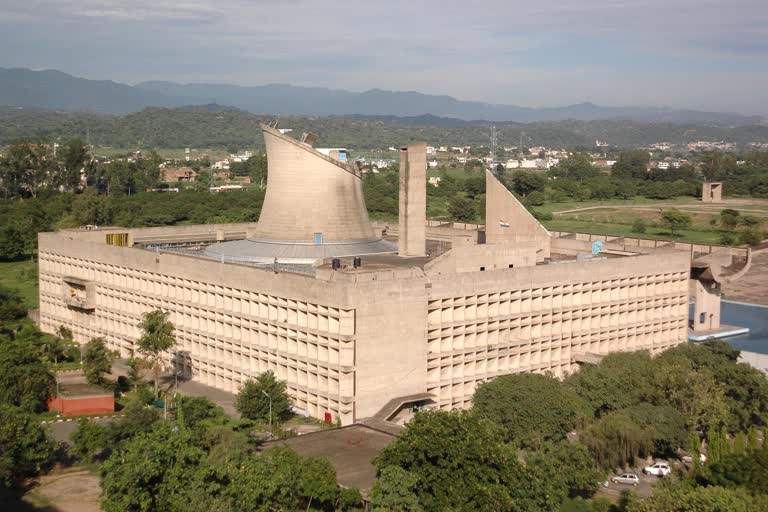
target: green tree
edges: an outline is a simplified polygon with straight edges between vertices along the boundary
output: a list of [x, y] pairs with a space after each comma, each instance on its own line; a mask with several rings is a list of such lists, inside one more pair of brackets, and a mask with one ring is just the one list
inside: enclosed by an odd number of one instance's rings
[[26, 315], [26, 309], [23, 305], [23, 300], [16, 290], [0, 285], [0, 327], [7, 323], [13, 323], [25, 317]]
[[523, 172], [516, 172], [512, 181], [513, 183], [513, 190], [524, 197], [535, 191], [543, 192], [545, 188], [547, 181], [546, 175], [544, 173], [531, 171]]
[[768, 510], [768, 499], [763, 495], [752, 496], [746, 489], [728, 489], [716, 486], [706, 487], [693, 486], [685, 484], [658, 487], [650, 498], [637, 501], [629, 505], [626, 512], [752, 512]]
[[139, 352], [143, 353], [153, 369], [154, 375], [155, 398], [159, 397], [160, 359], [162, 353], [171, 349], [176, 345], [176, 340], [174, 336], [174, 325], [168, 320], [169, 312], [164, 312], [160, 310], [155, 310], [143, 314], [142, 321], [139, 325], [142, 332], [141, 336], [137, 342]]
[[114, 452], [100, 467], [100, 481], [102, 492], [101, 507], [106, 512], [148, 511], [161, 510], [181, 510], [184, 506], [186, 489], [203, 487], [211, 494], [215, 494], [220, 484], [213, 469], [205, 462], [205, 451], [192, 445], [189, 435], [183, 432], [172, 432], [168, 427], [160, 427], [150, 432], [139, 434], [126, 442], [122, 448]]
[[69, 141], [59, 150], [60, 154], [60, 160], [63, 168], [58, 183], [68, 190], [75, 190], [80, 186], [81, 170], [88, 159], [90, 159], [87, 146], [79, 139], [74, 139]]
[[604, 474], [596, 467], [595, 462], [586, 446], [578, 442], [572, 443], [563, 441], [556, 443], [546, 442], [539, 449], [525, 454], [528, 479], [536, 480], [549, 496], [562, 503], [566, 498], [579, 496], [584, 497], [591, 497], [597, 489]]
[[[274, 423], [280, 420], [289, 412], [291, 403], [287, 390], [286, 382], [277, 379], [271, 370], [259, 374], [256, 379], [246, 381], [241, 388], [236, 398], [235, 407], [244, 418], [255, 420], [270, 420]], [[270, 417], [270, 399], [272, 416]]]
[[[386, 467], [396, 466], [412, 474], [418, 481], [415, 491], [419, 497], [420, 505], [427, 511], [450, 510], [508, 510], [517, 499], [532, 498], [528, 489], [518, 485], [523, 477], [523, 470], [511, 448], [504, 445], [503, 440], [496, 427], [489, 421], [466, 412], [427, 411], [416, 415], [397, 438], [379, 454], [375, 461], [379, 474]], [[523, 493], [523, 497], [518, 498], [517, 492]]]
[[42, 361], [42, 352], [31, 343], [15, 340], [4, 340], [0, 336], [0, 403], [19, 407], [28, 412], [38, 412], [45, 409], [47, 400], [52, 394], [55, 388], [55, 380], [53, 375]]
[[737, 240], [737, 235], [730, 231], [725, 231], [720, 233], [719, 240], [720, 245], [730, 246], [735, 245]]
[[720, 460], [708, 464], [697, 474], [696, 479], [701, 485], [731, 488], [743, 487], [754, 493], [768, 494], [768, 488], [766, 484], [768, 480], [768, 450], [749, 450], [741, 453], [737, 452], [723, 456]]
[[37, 418], [16, 407], [0, 403], [0, 492], [9, 490], [16, 486], [22, 478], [33, 476], [37, 475], [51, 459], [55, 450], [55, 443], [50, 439]]
[[91, 419], [87, 418], [80, 418], [78, 421], [78, 427], [70, 436], [72, 443], [71, 451], [79, 457], [83, 462], [89, 462], [93, 456], [106, 448], [106, 429]]
[[534, 191], [526, 196], [526, 202], [530, 205], [537, 206], [542, 206], [545, 202], [546, 198], [543, 192], [539, 191]]
[[709, 372], [691, 370], [682, 365], [665, 365], [656, 370], [656, 375], [652, 401], [657, 404], [668, 404], [682, 413], [688, 429], [700, 431], [718, 427], [727, 419], [727, 403], [722, 389]]
[[719, 215], [720, 217], [719, 221], [721, 225], [724, 229], [731, 230], [738, 226], [740, 222], [740, 213], [738, 210], [728, 209], [722, 209]]
[[160, 419], [159, 412], [154, 408], [149, 408], [133, 397], [126, 405], [122, 411], [122, 415], [117, 419], [111, 422], [106, 426], [104, 434], [106, 441], [106, 446], [112, 448], [116, 448], [120, 446], [125, 442], [135, 437], [140, 434], [144, 434], [149, 432], [153, 429]]
[[284, 445], [271, 448], [258, 457], [250, 459], [230, 473], [231, 483], [228, 487], [227, 491], [232, 503], [232, 509], [240, 511], [309, 510], [313, 508], [321, 510], [332, 509], [339, 496], [335, 471], [330, 463], [322, 459], [301, 457], [290, 448]]
[[472, 201], [462, 195], [456, 194], [451, 199], [448, 206], [448, 211], [451, 218], [459, 222], [470, 222], [476, 219], [476, 212]]
[[623, 412], [637, 424], [642, 425], [651, 429], [654, 442], [654, 455], [660, 457], [673, 457], [679, 449], [687, 449], [689, 445], [689, 436], [685, 418], [676, 408], [668, 406], [657, 406], [647, 403], [642, 403], [623, 410]]
[[633, 220], [632, 228], [632, 232], [641, 234], [645, 233], [647, 228], [644, 220], [640, 218]]
[[690, 215], [677, 209], [668, 210], [662, 211], [661, 216], [661, 223], [670, 230], [670, 234], [674, 235], [677, 231], [691, 227], [692, 220]]
[[616, 177], [625, 178], [632, 178], [644, 180], [648, 177], [648, 167], [650, 158], [648, 152], [644, 150], [626, 150], [621, 152], [617, 160], [611, 168], [611, 175]]
[[623, 411], [615, 411], [604, 416], [584, 430], [580, 436], [581, 441], [588, 447], [598, 465], [603, 468], [624, 467], [628, 464], [632, 464], [638, 457], [645, 457], [652, 454], [655, 446], [654, 431], [650, 426], [639, 424]]
[[759, 229], [755, 228], [748, 228], [741, 230], [738, 234], [739, 243], [753, 246], [761, 243], [765, 237], [765, 233]]
[[742, 432], [737, 432], [734, 437], [733, 446], [733, 453], [737, 455], [743, 455], [746, 451], [746, 435]]
[[747, 436], [747, 450], [755, 450], [759, 449], [759, 439], [757, 430], [754, 426], [749, 429]]
[[594, 177], [599, 175], [600, 171], [593, 165], [591, 156], [587, 153], [578, 152], [566, 159], [560, 160], [557, 166], [550, 170], [550, 174], [554, 176], [577, 179], [582, 179]]
[[527, 373], [517, 373], [498, 377], [480, 386], [476, 391], [473, 398], [473, 412], [496, 423], [502, 427], [507, 441], [519, 446], [536, 447], [545, 441], [563, 439], [567, 433], [575, 427], [580, 418], [591, 413], [584, 402], [569, 388], [564, 387], [556, 377]]
[[418, 483], [416, 476], [398, 466], [387, 466], [380, 469], [379, 474], [373, 486], [371, 498], [372, 510], [383, 512], [420, 512], [422, 509], [415, 491]]
[[93, 338], [85, 345], [83, 355], [83, 363], [84, 371], [87, 381], [91, 384], [103, 385], [105, 383], [104, 374], [110, 374], [114, 357], [113, 353], [108, 350], [104, 338], [98, 338]]
[[648, 396], [652, 388], [648, 376], [653, 374], [651, 357], [646, 351], [607, 354], [599, 365], [586, 365], [565, 380], [565, 384], [588, 403], [597, 416], [616, 410], [638, 404]]
[[9, 261], [19, 260], [26, 252], [26, 241], [21, 231], [13, 226], [6, 226], [0, 230], [0, 260]]

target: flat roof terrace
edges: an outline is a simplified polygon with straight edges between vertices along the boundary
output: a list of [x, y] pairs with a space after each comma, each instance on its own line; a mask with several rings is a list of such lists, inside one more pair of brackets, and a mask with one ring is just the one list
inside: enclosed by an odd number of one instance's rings
[[271, 441], [264, 444], [264, 448], [279, 445], [287, 445], [303, 456], [325, 457], [335, 468], [337, 475], [337, 482], [344, 487], [355, 488], [359, 490], [364, 497], [368, 497], [377, 473], [373, 463], [374, 458], [396, 438], [391, 434], [360, 424], [306, 434], [282, 440]]

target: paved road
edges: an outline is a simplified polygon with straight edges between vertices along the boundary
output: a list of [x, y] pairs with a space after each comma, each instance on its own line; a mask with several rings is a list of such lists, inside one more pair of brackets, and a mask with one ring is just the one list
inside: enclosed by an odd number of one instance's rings
[[618, 497], [624, 490], [631, 490], [642, 497], [648, 497], [651, 495], [653, 486], [661, 480], [659, 477], [644, 474], [641, 470], [635, 470], [634, 472], [640, 477], [640, 484], [636, 487], [626, 484], [614, 483], [610, 481], [610, 478], [618, 475], [612, 475], [608, 477], [607, 484], [601, 486], [598, 493], [608, 496], [613, 496]]
[[[49, 423], [45, 425], [50, 431], [53, 438], [58, 442], [63, 442], [70, 443], [70, 436], [77, 428], [78, 423], [76, 419], [72, 420], [65, 420], [65, 421]], [[100, 424], [104, 425], [108, 424], [112, 419], [110, 416], [93, 420]]]

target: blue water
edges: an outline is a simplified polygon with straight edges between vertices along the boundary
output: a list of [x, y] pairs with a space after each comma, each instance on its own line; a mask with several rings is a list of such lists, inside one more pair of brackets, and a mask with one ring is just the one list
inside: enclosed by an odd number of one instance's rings
[[721, 323], [729, 325], [749, 328], [750, 332], [746, 335], [736, 336], [723, 339], [733, 347], [739, 350], [749, 351], [764, 354], [768, 354], [768, 307], [723, 301], [721, 312]]
[[727, 342], [736, 349], [755, 352], [759, 353], [768, 354], [768, 307], [727, 302], [722, 301], [721, 322], [730, 325], [746, 327], [750, 329], [750, 333], [746, 335], [738, 336], [726, 339]]

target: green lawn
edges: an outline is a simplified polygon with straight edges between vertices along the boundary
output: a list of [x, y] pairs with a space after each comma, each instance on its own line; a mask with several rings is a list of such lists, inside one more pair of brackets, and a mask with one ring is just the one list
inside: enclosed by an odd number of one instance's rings
[[16, 289], [21, 295], [27, 308], [32, 309], [38, 307], [38, 267], [36, 261], [25, 260], [16, 262], [0, 262], [0, 285]]
[[629, 199], [593, 200], [585, 201], [574, 201], [551, 203], [547, 203], [541, 206], [535, 207], [536, 211], [543, 213], [551, 213], [568, 210], [591, 207], [626, 206], [640, 206], [647, 205], [651, 206], [659, 204], [682, 205], [687, 205], [699, 203], [697, 199], [690, 197], [680, 197], [662, 200], [651, 199], [639, 196]]
[[561, 219], [543, 222], [548, 230], [555, 231], [576, 232], [656, 239], [686, 242], [719, 244], [720, 232], [715, 230], [710, 231], [688, 230], [682, 230], [672, 237], [666, 228], [648, 226], [646, 232], [642, 234], [632, 232], [630, 224], [602, 223]]

